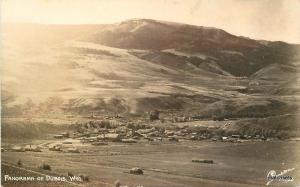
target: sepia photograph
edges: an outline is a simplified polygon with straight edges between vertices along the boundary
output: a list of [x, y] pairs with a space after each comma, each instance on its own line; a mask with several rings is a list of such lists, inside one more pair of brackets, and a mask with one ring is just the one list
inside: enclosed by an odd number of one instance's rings
[[0, 68], [1, 90], [1, 187], [213, 187], [300, 187], [300, 76], [300, 0], [0, 0]]

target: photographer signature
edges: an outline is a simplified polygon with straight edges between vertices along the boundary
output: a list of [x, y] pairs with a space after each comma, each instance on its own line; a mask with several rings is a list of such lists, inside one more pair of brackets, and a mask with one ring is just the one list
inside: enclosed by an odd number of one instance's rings
[[276, 180], [279, 181], [290, 182], [294, 180], [294, 178], [292, 176], [286, 175], [288, 173], [296, 169], [294, 168], [290, 168], [292, 169], [288, 169], [281, 171], [278, 175], [275, 170], [273, 170], [269, 171], [267, 175], [267, 179], [268, 181], [266, 185], [268, 186], [270, 183]]

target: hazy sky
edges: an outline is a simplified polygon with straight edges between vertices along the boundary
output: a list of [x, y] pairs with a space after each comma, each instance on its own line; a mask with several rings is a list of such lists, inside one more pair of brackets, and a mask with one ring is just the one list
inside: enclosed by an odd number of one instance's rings
[[300, 0], [2, 0], [1, 11], [2, 22], [29, 22], [65, 24], [113, 23], [132, 18], [148, 18], [187, 23], [196, 25], [211, 26], [221, 28], [233, 34], [246, 36], [257, 39], [276, 40], [280, 40], [295, 43], [300, 43]]

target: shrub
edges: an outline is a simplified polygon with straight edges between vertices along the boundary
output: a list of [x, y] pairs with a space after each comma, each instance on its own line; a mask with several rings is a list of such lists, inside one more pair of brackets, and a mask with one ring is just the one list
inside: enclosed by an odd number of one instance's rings
[[48, 164], [43, 163], [43, 164], [39, 166], [39, 169], [48, 170], [50, 171], [51, 170], [51, 166]]
[[139, 168], [134, 168], [130, 169], [129, 173], [131, 174], [138, 175], [143, 175], [143, 170]]
[[80, 177], [83, 181], [88, 182], [89, 181], [89, 177], [86, 175], [81, 174]]
[[290, 138], [290, 134], [288, 132], [284, 131], [281, 131], [277, 133], [277, 137], [282, 140]]
[[120, 181], [118, 179], [116, 182], [115, 180], [114, 186], [116, 187], [120, 187], [121, 185]]
[[22, 166], [23, 165], [21, 160], [19, 159], [17, 162], [18, 167], [19, 166]]
[[155, 111], [150, 112], [150, 121], [159, 120], [159, 111], [157, 110], [153, 110]]
[[66, 174], [70, 177], [73, 177], [75, 175], [73, 173], [69, 172]]

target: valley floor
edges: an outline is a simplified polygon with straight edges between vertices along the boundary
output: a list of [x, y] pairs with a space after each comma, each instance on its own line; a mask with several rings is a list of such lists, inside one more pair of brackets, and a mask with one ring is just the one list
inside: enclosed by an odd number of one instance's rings
[[[115, 143], [109, 143], [109, 145], [99, 146], [83, 145], [80, 149], [81, 153], [70, 153], [50, 151], [44, 147], [42, 152], [14, 152], [8, 151], [2, 152], [2, 179], [4, 186], [29, 186], [21, 182], [12, 184], [8, 181], [4, 181], [3, 176], [7, 174], [14, 175], [21, 175], [25, 172], [35, 171], [44, 175], [46, 173], [36, 168], [41, 164], [46, 163], [51, 165], [52, 170], [46, 174], [55, 176], [62, 175], [67, 176], [68, 172], [78, 176], [82, 174], [89, 176], [89, 182], [82, 182], [78, 185], [89, 186], [113, 186], [114, 182], [119, 180], [123, 186], [164, 187], [197, 187], [201, 186], [206, 187], [250, 187], [265, 186], [267, 182], [267, 174], [270, 170], [274, 170], [278, 173], [286, 169], [295, 168], [295, 170], [288, 173], [294, 178], [294, 182], [282, 183], [274, 182], [269, 185], [274, 186], [296, 186], [300, 184], [300, 161], [299, 142], [293, 141], [251, 142], [240, 144], [222, 142], [200, 141], [186, 141], [182, 142], [141, 142], [133, 144]], [[129, 174], [129, 170], [134, 167], [138, 167], [143, 169], [145, 175], [135, 175]], [[214, 164], [198, 163], [192, 162], [193, 159], [210, 159], [214, 161]], [[49, 142], [41, 139], [38, 144], [46, 146]], [[18, 160], [22, 161], [21, 170], [16, 167]], [[47, 182], [46, 186], [55, 186], [55, 183]]]

